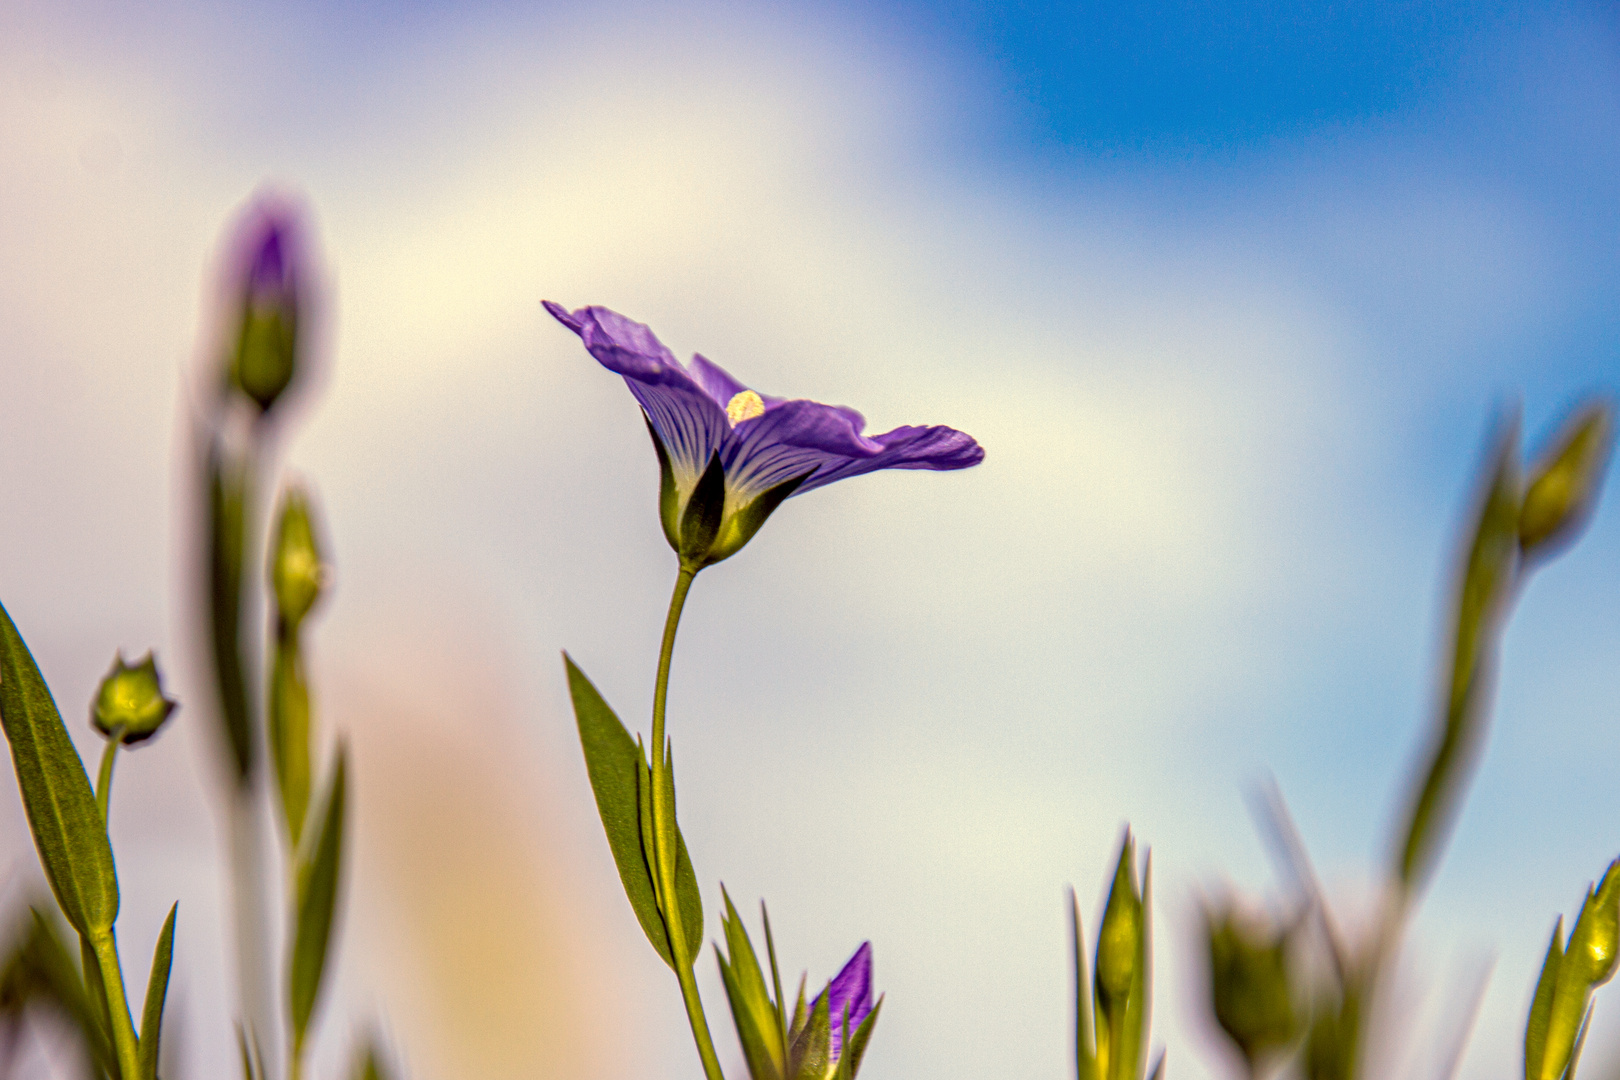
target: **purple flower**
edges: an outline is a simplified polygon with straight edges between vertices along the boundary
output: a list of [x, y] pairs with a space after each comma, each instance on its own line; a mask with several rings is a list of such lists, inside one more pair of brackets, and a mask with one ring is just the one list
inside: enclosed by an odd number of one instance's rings
[[876, 436], [863, 435], [864, 418], [853, 409], [763, 395], [747, 387], [699, 354], [687, 369], [645, 326], [598, 305], [570, 312], [548, 300], [545, 309], [579, 335], [588, 351], [604, 366], [622, 376], [644, 411], [659, 453], [663, 476], [661, 513], [667, 538], [683, 559], [698, 567], [720, 561], [739, 550], [785, 498], [855, 475], [887, 468], [950, 470], [973, 466], [983, 459], [983, 450], [971, 436], [946, 426], [904, 426]]
[[812, 1005], [812, 1013], [823, 997], [827, 998], [831, 1041], [830, 1063], [837, 1063], [842, 1052], [844, 1027], [853, 1035], [875, 1007], [872, 986], [871, 942], [863, 942], [852, 957]]

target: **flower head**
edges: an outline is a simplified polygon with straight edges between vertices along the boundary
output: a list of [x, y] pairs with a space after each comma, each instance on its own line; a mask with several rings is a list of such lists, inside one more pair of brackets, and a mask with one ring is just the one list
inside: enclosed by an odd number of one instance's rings
[[149, 652], [143, 660], [134, 665], [126, 664], [120, 652], [102, 682], [91, 710], [92, 725], [105, 736], [131, 746], [155, 735], [177, 706], [177, 702], [165, 696], [153, 654]]
[[983, 459], [983, 450], [971, 436], [946, 426], [905, 426], [874, 436], [863, 435], [864, 417], [850, 408], [768, 396], [747, 387], [700, 354], [686, 367], [645, 326], [599, 306], [570, 311], [547, 300], [544, 307], [559, 321], [578, 334], [588, 351], [604, 366], [622, 376], [643, 409], [659, 455], [662, 475], [661, 516], [667, 538], [682, 559], [700, 567], [722, 560], [741, 549], [784, 499], [848, 477], [887, 468], [950, 470], [973, 466]]

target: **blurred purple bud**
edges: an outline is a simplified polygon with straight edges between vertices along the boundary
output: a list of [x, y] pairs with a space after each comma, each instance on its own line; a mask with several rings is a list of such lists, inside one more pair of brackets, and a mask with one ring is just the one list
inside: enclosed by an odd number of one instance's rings
[[290, 200], [268, 196], [257, 198], [236, 226], [226, 300], [237, 307], [227, 365], [228, 381], [268, 413], [298, 372], [300, 353], [300, 293], [308, 267], [303, 245], [304, 215]]
[[853, 1034], [872, 1011], [875, 1004], [872, 987], [872, 952], [870, 942], [864, 942], [813, 1004], [812, 1011], [822, 996], [828, 998], [831, 1047], [830, 1062], [836, 1063], [841, 1055], [843, 1034], [846, 1024], [849, 1031]]

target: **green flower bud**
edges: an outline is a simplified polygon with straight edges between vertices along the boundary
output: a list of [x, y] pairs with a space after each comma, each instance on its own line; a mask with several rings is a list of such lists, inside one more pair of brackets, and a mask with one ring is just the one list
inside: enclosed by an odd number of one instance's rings
[[284, 492], [271, 559], [270, 576], [280, 616], [284, 623], [294, 626], [300, 623], [319, 599], [327, 574], [316, 539], [308, 496], [298, 487], [288, 487]]
[[1571, 538], [1588, 517], [1596, 499], [1612, 444], [1613, 408], [1606, 402], [1586, 404], [1568, 421], [1538, 469], [1524, 496], [1519, 523], [1520, 545], [1525, 552]]
[[1289, 931], [1243, 915], [1229, 905], [1219, 912], [1206, 908], [1205, 918], [1210, 961], [1211, 997], [1215, 1019], [1226, 1034], [1233, 1040], [1252, 1069], [1262, 1057], [1291, 1043], [1298, 1033], [1288, 961]]
[[1136, 969], [1142, 930], [1142, 903], [1136, 880], [1134, 865], [1134, 840], [1127, 830], [1102, 920], [1097, 950], [1096, 971], [1099, 1003], [1106, 1011], [1124, 1002], [1130, 992]]
[[131, 666], [124, 662], [121, 653], [116, 656], [114, 665], [102, 681], [91, 711], [91, 722], [104, 736], [131, 745], [147, 740], [158, 731], [177, 706], [176, 701], [165, 697], [153, 654], [149, 652], [139, 664]]
[[267, 200], [251, 210], [238, 235], [236, 265], [232, 273], [240, 315], [228, 359], [229, 382], [255, 402], [264, 413], [270, 410], [296, 375], [300, 351], [299, 326], [300, 297], [305, 269], [300, 242], [301, 224], [295, 207]]

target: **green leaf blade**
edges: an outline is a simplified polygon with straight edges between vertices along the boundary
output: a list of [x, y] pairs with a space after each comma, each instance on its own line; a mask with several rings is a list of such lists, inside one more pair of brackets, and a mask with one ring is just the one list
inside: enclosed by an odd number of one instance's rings
[[346, 797], [346, 750], [340, 747], [318, 839], [311, 861], [301, 869], [296, 924], [289, 970], [289, 991], [295, 1048], [302, 1048], [320, 992], [333, 928], [340, 882]]
[[178, 903], [171, 908], [159, 937], [155, 950], [145, 998], [138, 1048], [141, 1080], [157, 1080], [159, 1057], [161, 1026], [172, 963], [173, 947]]
[[591, 682], [565, 652], [565, 668], [590, 782], [609, 845], [630, 905], [648, 939], [665, 963], [674, 968], [667, 931], [659, 911], [651, 870], [644, 846], [642, 805], [651, 806], [637, 794], [647, 784], [639, 776], [647, 771], [646, 761], [635, 742]]
[[85, 770], [46, 685], [28, 649], [8, 613], [0, 605], [0, 723], [10, 744], [21, 796], [46, 875], [68, 922], [82, 935], [109, 932], [119, 909], [119, 894], [113, 855], [102, 816]]

